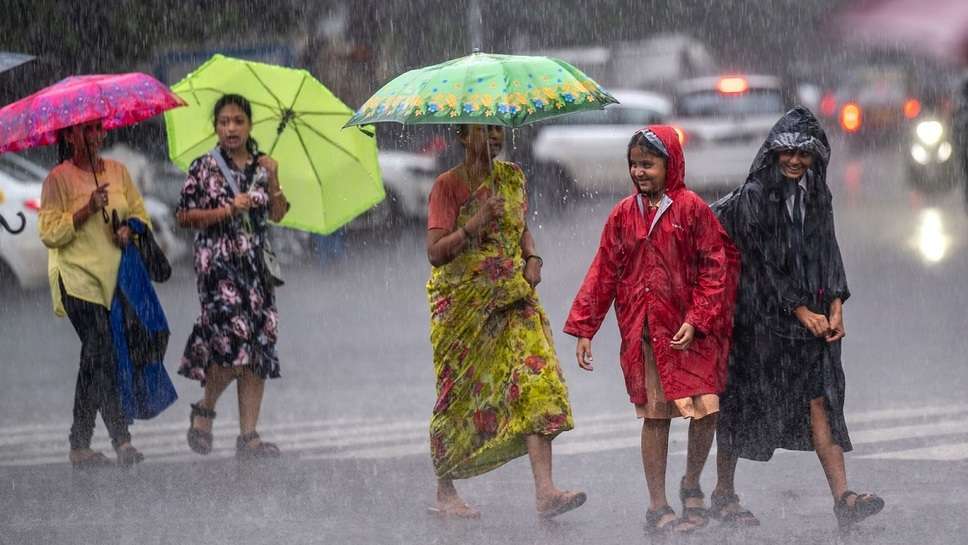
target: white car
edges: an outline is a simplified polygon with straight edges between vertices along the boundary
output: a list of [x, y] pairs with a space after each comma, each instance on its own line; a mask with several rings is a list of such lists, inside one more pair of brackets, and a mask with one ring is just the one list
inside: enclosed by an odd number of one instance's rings
[[23, 228], [17, 235], [4, 229], [0, 229], [0, 292], [12, 288], [29, 289], [38, 288], [47, 284], [47, 249], [40, 241], [38, 231], [38, 215], [41, 199], [41, 183], [19, 168], [13, 154], [2, 154], [0, 158], [0, 214], [13, 230]]
[[437, 175], [435, 155], [421, 154], [402, 151], [387, 151], [381, 150], [377, 156], [386, 193], [386, 198], [372, 209], [349, 224], [350, 229], [393, 227], [404, 221], [421, 221], [426, 219], [429, 195]]
[[677, 85], [675, 96], [675, 116], [668, 122], [676, 127], [683, 145], [686, 167], [686, 184], [693, 190], [704, 192], [724, 191], [743, 184], [755, 155], [775, 123], [785, 112], [788, 106], [781, 80], [777, 77], [765, 75], [746, 75], [697, 78], [683, 81]]
[[634, 132], [647, 125], [665, 122], [672, 110], [671, 100], [662, 95], [644, 91], [618, 90], [611, 93], [620, 103], [607, 106], [603, 111], [591, 111], [573, 114], [550, 120], [540, 128], [532, 147], [537, 179], [532, 183], [547, 184], [559, 184], [566, 191], [573, 188], [580, 193], [627, 193], [631, 188], [627, 160], [627, 145]]
[[[39, 238], [37, 213], [40, 209], [42, 184], [47, 175], [48, 169], [17, 154], [8, 153], [0, 155], [0, 213], [15, 229], [21, 224], [16, 212], [23, 212], [26, 222], [23, 231], [16, 235], [0, 230], [0, 287], [7, 287], [11, 282], [23, 289], [37, 288], [48, 284], [47, 266], [48, 262], [48, 251]], [[175, 235], [173, 214], [170, 208], [156, 199], [144, 197], [145, 207], [152, 221], [154, 235], [160, 247], [172, 264], [182, 259], [188, 252], [187, 244]]]

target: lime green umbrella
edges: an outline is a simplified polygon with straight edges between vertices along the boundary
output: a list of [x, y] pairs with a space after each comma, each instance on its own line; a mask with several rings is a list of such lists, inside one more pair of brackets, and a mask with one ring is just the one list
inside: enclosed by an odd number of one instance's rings
[[407, 72], [391, 81], [378, 91], [352, 116], [347, 125], [361, 125], [380, 122], [396, 122], [404, 124], [489, 124], [516, 127], [557, 116], [585, 110], [602, 109], [605, 105], [618, 102], [597, 83], [568, 63], [548, 57], [488, 54], [476, 52], [468, 56]]
[[185, 171], [192, 161], [212, 149], [217, 143], [212, 116], [213, 105], [223, 94], [234, 93], [247, 97], [252, 106], [253, 135], [261, 149], [278, 161], [280, 182], [292, 206], [280, 225], [328, 235], [382, 200], [385, 195], [377, 159], [377, 144], [371, 133], [359, 129], [342, 130], [352, 111], [306, 71], [287, 68], [215, 55], [173, 87], [173, 91], [187, 102], [189, 106], [166, 112], [165, 116], [170, 159]]

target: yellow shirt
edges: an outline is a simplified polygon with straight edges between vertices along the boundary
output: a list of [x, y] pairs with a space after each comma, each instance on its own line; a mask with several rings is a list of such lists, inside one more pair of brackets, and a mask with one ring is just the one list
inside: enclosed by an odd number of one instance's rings
[[[114, 241], [110, 222], [105, 223], [100, 212], [93, 214], [76, 230], [73, 224], [73, 214], [87, 205], [95, 187], [94, 177], [90, 171], [82, 170], [69, 161], [65, 161], [54, 168], [43, 183], [39, 224], [40, 239], [49, 249], [49, 264], [48, 269], [54, 313], [63, 317], [65, 313], [58, 282], [63, 282], [66, 293], [76, 298], [110, 308], [117, 280], [121, 254], [120, 249]], [[104, 172], [99, 172], [97, 178], [99, 185], [109, 184], [106, 211], [110, 219], [112, 210], [116, 210], [120, 219], [137, 218], [150, 225], [142, 197], [133, 183], [127, 170], [121, 163], [104, 159]]]

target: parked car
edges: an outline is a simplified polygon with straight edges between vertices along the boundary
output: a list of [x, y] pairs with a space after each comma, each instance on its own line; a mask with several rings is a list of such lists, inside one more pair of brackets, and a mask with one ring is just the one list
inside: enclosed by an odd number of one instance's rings
[[[0, 285], [16, 284], [22, 289], [36, 288], [47, 284], [48, 251], [39, 238], [37, 213], [40, 209], [42, 184], [48, 173], [48, 169], [17, 154], [8, 153], [0, 155], [0, 190], [3, 194], [0, 204], [0, 213], [9, 221], [15, 219], [18, 211], [24, 214], [26, 222], [24, 231], [16, 235], [0, 231]], [[144, 199], [146, 209], [152, 221], [154, 236], [171, 263], [179, 262], [188, 252], [187, 244], [175, 234], [172, 208], [147, 195]]]
[[699, 192], [717, 193], [736, 187], [744, 181], [755, 155], [778, 118], [791, 106], [788, 92], [777, 76], [749, 74], [698, 78], [682, 81], [676, 87], [674, 116], [669, 123], [677, 128], [683, 148], [686, 165], [686, 181], [690, 188]]
[[41, 185], [39, 180], [25, 176], [11, 154], [2, 154], [0, 158], [0, 214], [14, 229], [21, 228], [20, 213], [23, 217], [23, 230], [16, 235], [0, 229], [0, 292], [16, 288], [23, 289], [34, 289], [47, 284], [47, 248], [40, 242], [38, 232], [38, 212], [40, 208]]
[[633, 133], [646, 125], [665, 122], [672, 110], [672, 103], [667, 97], [655, 93], [631, 90], [616, 90], [612, 93], [620, 103], [607, 106], [604, 110], [583, 112], [549, 120], [538, 129], [531, 146], [533, 165], [529, 186], [533, 191], [531, 199], [539, 201], [539, 205], [550, 201], [560, 204], [573, 195], [603, 193], [608, 194], [627, 193], [631, 190], [626, 153], [627, 145]]

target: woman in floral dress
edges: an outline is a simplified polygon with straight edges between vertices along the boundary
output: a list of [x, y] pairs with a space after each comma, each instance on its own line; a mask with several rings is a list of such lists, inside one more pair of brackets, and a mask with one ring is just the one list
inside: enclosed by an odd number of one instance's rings
[[[238, 379], [240, 435], [237, 441], [237, 456], [241, 459], [279, 456], [276, 445], [261, 441], [256, 429], [266, 378], [278, 378], [280, 374], [276, 347], [278, 320], [273, 287], [267, 277], [262, 252], [268, 235], [267, 220], [278, 221], [287, 213], [288, 205], [279, 185], [276, 162], [267, 156], [259, 154], [255, 142], [249, 135], [252, 125], [251, 107], [245, 97], [225, 94], [215, 105], [213, 117], [219, 144], [215, 150], [194, 160], [190, 166], [177, 212], [180, 226], [196, 229], [194, 260], [201, 310], [187, 343], [179, 371], [184, 376], [200, 381], [204, 388], [204, 398], [192, 406], [188, 442], [191, 449], [201, 455], [212, 451], [212, 422], [217, 399], [234, 379]], [[223, 174], [223, 166], [232, 174], [238, 194]]]
[[430, 426], [431, 453], [438, 480], [436, 514], [475, 519], [480, 513], [462, 501], [452, 480], [478, 476], [528, 452], [536, 486], [536, 508], [543, 517], [552, 517], [578, 507], [587, 499], [584, 493], [558, 490], [551, 477], [551, 440], [573, 426], [567, 391], [554, 349], [549, 322], [533, 288], [540, 282], [542, 259], [535, 253], [534, 242], [525, 222], [527, 206], [524, 174], [516, 164], [493, 160], [503, 146], [504, 130], [498, 126], [465, 125], [458, 128], [458, 137], [466, 152], [463, 163], [438, 177], [430, 195], [428, 222], [428, 257], [433, 268], [428, 285], [437, 397]]

